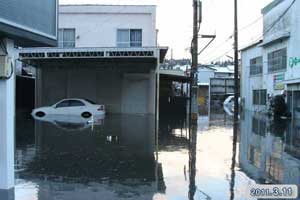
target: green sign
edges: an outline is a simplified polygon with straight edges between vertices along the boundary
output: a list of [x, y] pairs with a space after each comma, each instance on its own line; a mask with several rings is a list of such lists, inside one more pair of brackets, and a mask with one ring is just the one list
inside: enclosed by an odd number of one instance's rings
[[289, 60], [289, 65], [292, 69], [295, 65], [296, 66], [300, 64], [300, 58], [298, 57], [290, 57]]
[[273, 76], [274, 90], [284, 90], [285, 86], [283, 82], [285, 78], [285, 74], [277, 74]]

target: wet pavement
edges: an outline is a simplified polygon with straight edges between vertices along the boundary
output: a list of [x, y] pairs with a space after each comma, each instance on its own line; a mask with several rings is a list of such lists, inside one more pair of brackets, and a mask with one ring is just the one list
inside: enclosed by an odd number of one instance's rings
[[[156, 137], [154, 116], [136, 115], [118, 115], [108, 116], [95, 123], [46, 122], [34, 121], [30, 117], [22, 118], [17, 121], [16, 146], [16, 186], [13, 195], [7, 194], [7, 199], [22, 200], [94, 200], [98, 199], [159, 200], [212, 199], [216, 200], [235, 199], [239, 200], [247, 199], [245, 192], [252, 183], [280, 183], [300, 185], [300, 121], [273, 121], [254, 113], [245, 113], [241, 115], [240, 130], [237, 136], [237, 143], [233, 143], [233, 126], [232, 117], [222, 113], [216, 114], [212, 113], [208, 116], [200, 116], [198, 120], [198, 130], [196, 135], [191, 135], [189, 120], [182, 117], [160, 117], [159, 132]], [[232, 158], [236, 153], [236, 159]]]

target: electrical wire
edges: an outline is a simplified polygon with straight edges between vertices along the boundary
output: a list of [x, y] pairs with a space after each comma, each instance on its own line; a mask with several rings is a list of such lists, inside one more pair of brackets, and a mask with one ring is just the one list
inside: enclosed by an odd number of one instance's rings
[[262, 34], [259, 34], [256, 40], [253, 41], [257, 42], [262, 39], [263, 39], [263, 38], [268, 32], [272, 30], [277, 23], [284, 17], [296, 1], [297, 0], [293, 0], [293, 1], [281, 15], [266, 29], [264, 30]]
[[234, 50], [232, 49], [234, 48], [230, 48], [230, 49], [226, 51], [222, 54], [216, 57], [215, 57], [208, 59], [205, 60], [204, 63], [208, 63], [209, 61], [212, 62], [218, 60], [224, 56]]
[[[221, 43], [208, 53], [206, 54], [209, 55], [213, 53], [228, 42], [232, 40], [230, 39], [233, 39], [233, 34], [229, 35], [231, 36], [228, 36], [226, 40]], [[250, 23], [246, 25], [239, 29], [239, 33], [240, 32], [252, 26], [262, 19], [263, 17], [264, 16], [260, 16], [260, 17], [256, 19]], [[259, 33], [258, 37], [260, 35]]]
[[[293, 5], [296, 1], [297, 0], [293, 0], [293, 1], [289, 6], [269, 27], [264, 31], [263, 30], [263, 35], [259, 34], [259, 36], [255, 41], [257, 42], [258, 41], [265, 35], [274, 28], [275, 25], [283, 18]], [[229, 52], [226, 52], [220, 56], [212, 60], [213, 61], [214, 61], [221, 58], [225, 55], [231, 51], [227, 51]], [[260, 20], [258, 19], [253, 22], [253, 23], [249, 24], [249, 26], [253, 24], [254, 24], [254, 22]], [[241, 28], [244, 29], [245, 29], [245, 27]], [[211, 60], [209, 59], [210, 60], [205, 60], [207, 61]]]
[[293, 1], [287, 9], [281, 14], [277, 20], [276, 19], [272, 25], [271, 23], [271, 25], [267, 30], [263, 32], [263, 36], [269, 32], [269, 31], [273, 29], [276, 24], [283, 18], [293, 5], [296, 1], [297, 0], [293, 0]]

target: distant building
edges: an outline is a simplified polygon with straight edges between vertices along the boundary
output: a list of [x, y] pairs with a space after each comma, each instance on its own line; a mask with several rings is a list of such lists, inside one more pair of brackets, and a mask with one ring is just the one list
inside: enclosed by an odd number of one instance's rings
[[206, 110], [209, 103], [213, 105], [223, 103], [226, 97], [233, 94], [234, 84], [233, 77], [234, 79], [234, 70], [233, 66], [224, 67], [216, 65], [202, 65], [198, 67], [198, 84], [199, 88], [198, 95], [198, 103], [200, 107], [200, 110]]
[[241, 50], [242, 54], [241, 89], [242, 104], [246, 110], [257, 111], [266, 111], [268, 107], [270, 97], [285, 93], [287, 94], [286, 99], [288, 107], [294, 117], [300, 117], [300, 54], [298, 48], [300, 44], [299, 36], [300, 32], [300, 23], [299, 18], [300, 2], [291, 0], [275, 0], [264, 8], [262, 10], [264, 24], [263, 27], [263, 40], [255, 43]]
[[210, 80], [210, 78], [234, 78], [234, 67], [232, 66], [223, 67], [215, 65], [200, 65], [198, 68], [198, 85], [205, 85], [209, 84]]
[[191, 60], [189, 59], [169, 59], [171, 60], [166, 59], [164, 63], [161, 65], [161, 69], [175, 69], [179, 67], [180, 69], [185, 71], [187, 66], [190, 68], [191, 64]]

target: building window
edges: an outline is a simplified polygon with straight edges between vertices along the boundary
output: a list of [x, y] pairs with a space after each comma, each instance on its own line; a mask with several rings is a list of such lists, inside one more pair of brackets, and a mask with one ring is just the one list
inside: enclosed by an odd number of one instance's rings
[[262, 74], [263, 68], [263, 61], [262, 63], [263, 58], [261, 57], [257, 57], [250, 60], [250, 75], [258, 75]]
[[275, 72], [278, 71], [285, 70], [287, 67], [287, 48], [282, 48], [284, 49], [277, 50], [272, 52], [268, 54], [268, 69], [269, 73]]
[[142, 29], [118, 29], [117, 32], [117, 47], [141, 47], [142, 45]]
[[253, 90], [253, 105], [266, 105], [267, 94], [267, 90]]
[[267, 130], [266, 123], [265, 121], [258, 119], [254, 117], [252, 119], [252, 132], [257, 135], [264, 136], [265, 136]]
[[59, 29], [58, 42], [58, 46], [62, 48], [74, 48], [75, 46], [75, 29], [63, 28], [64, 29]]

